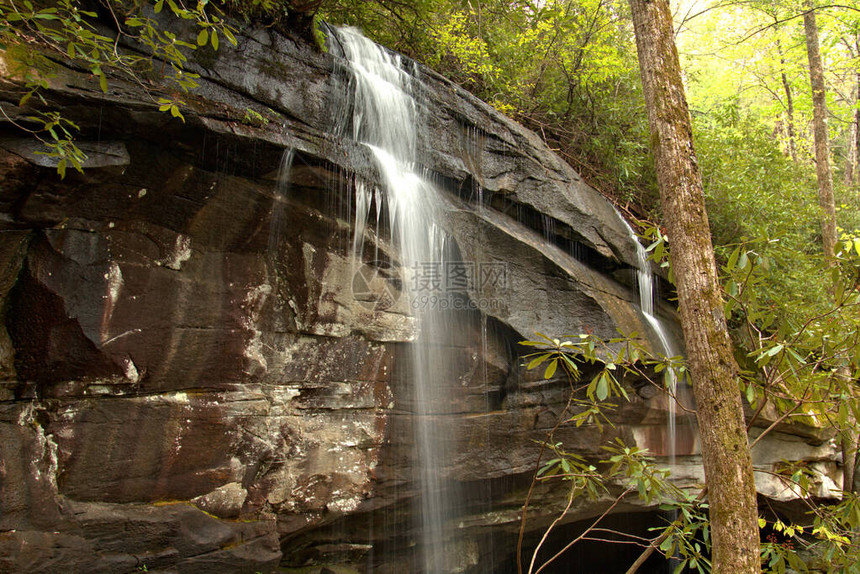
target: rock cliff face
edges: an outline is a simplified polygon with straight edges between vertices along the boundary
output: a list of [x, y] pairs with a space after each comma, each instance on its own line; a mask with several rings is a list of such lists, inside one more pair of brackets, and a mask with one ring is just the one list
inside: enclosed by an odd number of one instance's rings
[[[279, 565], [318, 573], [327, 567], [406, 571], [416, 544], [410, 502], [415, 496], [410, 380], [403, 359], [416, 327], [405, 298], [384, 307], [356, 296], [352, 255], [355, 178], [376, 179], [366, 150], [332, 135], [334, 100], [345, 78], [332, 57], [269, 29], [243, 36], [237, 49], [197, 54], [201, 83], [181, 123], [160, 112], [139, 86], [114, 78], [106, 95], [91, 78], [69, 69], [53, 81], [48, 99], [81, 127], [81, 145], [89, 155], [83, 174], [69, 173], [63, 181], [36, 145], [5, 121], [0, 132], [0, 570], [25, 572], [270, 571]], [[430, 71], [424, 70], [421, 102], [427, 122], [422, 162], [447, 193], [446, 224], [465, 261], [506, 265], [504, 290], [471, 290], [470, 298], [497, 302], [472, 314], [471, 327], [450, 340], [455, 359], [445, 369], [456, 407], [447, 424], [456, 431], [458, 455], [444, 469], [468, 494], [450, 551], [463, 571], [504, 571], [519, 524], [518, 515], [542, 439], [565, 405], [568, 387], [561, 379], [546, 380], [521, 368], [516, 342], [537, 332], [615, 334], [617, 329], [645, 333], [631, 289], [633, 249], [611, 206], [533, 135]], [[598, 456], [601, 443], [617, 434], [663, 454], [665, 400], [637, 381], [627, 381], [638, 392], [616, 412], [617, 427], [562, 429], [567, 450]], [[764, 470], [797, 452], [835, 478], [835, 451], [825, 437], [776, 435], [764, 442], [757, 462]], [[702, 481], [693, 430], [685, 427], [677, 471], [683, 485]], [[564, 492], [540, 489], [530, 528], [537, 532], [564, 503]], [[367, 230], [365, 247], [396, 261], [397, 253], [378, 229]], [[3, 79], [2, 103], [12, 119], [23, 120], [29, 111], [16, 108], [15, 83]], [[604, 508], [599, 503], [575, 510], [570, 521], [590, 517]], [[279, 165], [286, 150], [293, 150], [291, 167], [278, 182]], [[480, 188], [484, 208], [474, 206]]]

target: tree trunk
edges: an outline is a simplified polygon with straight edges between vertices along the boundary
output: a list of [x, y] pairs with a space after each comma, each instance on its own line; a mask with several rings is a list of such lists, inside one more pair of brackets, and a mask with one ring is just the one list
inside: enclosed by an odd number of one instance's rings
[[[855, 483], [858, 481], [855, 475], [858, 462], [857, 458], [858, 440], [854, 424], [852, 424], [842, 432], [840, 437], [841, 447], [843, 458], [843, 483], [842, 488], [844, 492], [855, 492]], [[854, 423], [853, 416], [848, 423]], [[849, 373], [842, 372], [840, 375], [844, 375]], [[842, 369], [847, 370], [844, 366]]]
[[683, 87], [679, 60], [673, 36], [672, 16], [667, 0], [630, 0], [649, 124], [664, 217], [672, 249], [672, 261], [677, 287], [681, 320], [695, 397], [703, 461], [708, 490], [712, 539], [713, 572], [739, 574], [760, 573], [760, 555], [755, 486], [750, 452], [737, 378], [737, 369], [726, 324], [705, 208], [701, 176], [693, 148], [691, 122]]
[[777, 36], [776, 45], [780, 61], [781, 71], [781, 79], [786, 98], [786, 127], [789, 153], [792, 160], [797, 162], [796, 141], [794, 118], [794, 108], [791, 87], [787, 77], [786, 68], [786, 63], [779, 38]]
[[[829, 264], [835, 264], [834, 256], [837, 239], [834, 190], [830, 162], [829, 137], [827, 121], [826, 95], [823, 68], [819, 47], [818, 30], [816, 21], [814, 0], [805, 0], [804, 27], [811, 83], [813, 106], [813, 125], [815, 156], [822, 235], [822, 243], [824, 254]], [[840, 439], [843, 455], [843, 490], [849, 492], [853, 491], [855, 459], [857, 455], [857, 439], [850, 429], [842, 432]], [[842, 365], [837, 369], [836, 376], [845, 380], [851, 380], [850, 367]], [[853, 417], [849, 417], [849, 425], [854, 426]]]
[[[846, 156], [844, 175], [844, 183], [847, 188], [853, 184], [855, 174], [854, 168], [856, 161], [856, 157], [858, 152], [856, 143], [857, 135], [857, 128], [858, 110], [855, 110], [849, 130], [848, 146]], [[856, 107], [858, 99], [854, 94], [853, 102]]]
[[854, 183], [860, 158], [860, 126], [860, 96], [860, 73], [858, 73], [855, 80], [854, 97], [853, 103], [855, 108], [850, 129], [849, 151], [846, 158], [845, 177], [845, 185], [850, 186]]
[[854, 110], [853, 129], [854, 141], [853, 145], [855, 152], [853, 159], [854, 161], [852, 168], [856, 178], [856, 174], [860, 168], [860, 74], [857, 74], [857, 98], [854, 105], [858, 107]]
[[[856, 175], [860, 169], [860, 73], [858, 73], [856, 80], [857, 97], [855, 101], [855, 108], [853, 121], [854, 125], [853, 133], [854, 137], [854, 147], [855, 151], [854, 158], [853, 171]], [[858, 52], [860, 52], [860, 39], [858, 39]]]
[[833, 260], [836, 244], [836, 221], [832, 174], [830, 166], [829, 151], [829, 137], [827, 123], [826, 95], [823, 68], [819, 47], [818, 31], [813, 0], [805, 0], [804, 27], [812, 92], [813, 108], [813, 125], [815, 156], [822, 235], [822, 241], [825, 257], [829, 260]]

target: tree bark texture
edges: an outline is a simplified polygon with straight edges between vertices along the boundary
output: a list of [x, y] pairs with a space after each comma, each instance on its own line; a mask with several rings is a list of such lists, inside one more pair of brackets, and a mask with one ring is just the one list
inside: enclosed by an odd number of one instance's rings
[[780, 61], [781, 73], [780, 72], [783, 87], [786, 98], [786, 125], [789, 153], [792, 160], [797, 162], [796, 141], [796, 132], [794, 122], [794, 108], [791, 88], [786, 71], [786, 64], [783, 52], [779, 38], [776, 38], [776, 45]]
[[[843, 458], [843, 483], [842, 487], [844, 492], [854, 492], [857, 479], [855, 475], [857, 464], [858, 437], [853, 424], [848, 428], [842, 432], [840, 437], [841, 447]], [[854, 422], [852, 417], [851, 423]]]
[[832, 260], [834, 256], [837, 235], [832, 173], [830, 166], [829, 138], [827, 121], [826, 95], [823, 68], [820, 51], [814, 4], [811, 0], [805, 1], [804, 28], [808, 59], [813, 103], [813, 126], [815, 157], [822, 236], [822, 241], [825, 257]]
[[[818, 196], [820, 211], [823, 254], [831, 264], [835, 264], [834, 256], [837, 239], [835, 203], [832, 174], [830, 163], [829, 135], [827, 119], [826, 95], [823, 65], [820, 52], [814, 0], [806, 0], [804, 7], [804, 30], [808, 59], [813, 105], [813, 125], [816, 172], [818, 183]], [[845, 430], [840, 438], [843, 456], [843, 490], [850, 493], [853, 489], [855, 461], [857, 454], [857, 437], [849, 430]], [[840, 366], [836, 373], [837, 377], [847, 380], [851, 380], [851, 372], [849, 366]], [[850, 422], [854, 423], [852, 416]]]
[[677, 287], [681, 320], [697, 406], [697, 414], [704, 467], [708, 489], [710, 519], [713, 538], [712, 555], [714, 572], [736, 574], [760, 573], [760, 555], [756, 497], [751, 457], [737, 378], [737, 369], [727, 328], [705, 207], [701, 176], [693, 147], [691, 122], [683, 86], [677, 50], [674, 41], [671, 11], [667, 0], [630, 0], [634, 23], [641, 73], [664, 218], [672, 248], [672, 261]]
[[[857, 130], [857, 109], [855, 111], [849, 130], [848, 148], [846, 152], [846, 160], [844, 174], [844, 182], [847, 187], [853, 184], [855, 174], [854, 171], [854, 166], [856, 162], [857, 150], [856, 142]], [[854, 99], [854, 104], [856, 107], [857, 101], [856, 96]]]
[[[852, 169], [854, 176], [851, 183], [853, 183], [860, 168], [860, 106], [860, 79], [860, 73], [857, 73], [856, 88], [857, 96], [855, 100], [855, 108], [853, 120], [853, 129], [852, 134], [854, 137], [853, 147], [855, 152], [853, 158], [853, 162]], [[860, 52], [860, 38], [858, 38], [857, 46], [858, 48], [858, 52]]]
[[845, 185], [849, 186], [853, 185], [857, 173], [858, 161], [860, 154], [860, 106], [860, 72], [856, 76], [853, 103], [855, 108], [850, 129], [849, 141], [848, 145], [849, 149], [847, 154], [845, 170]]

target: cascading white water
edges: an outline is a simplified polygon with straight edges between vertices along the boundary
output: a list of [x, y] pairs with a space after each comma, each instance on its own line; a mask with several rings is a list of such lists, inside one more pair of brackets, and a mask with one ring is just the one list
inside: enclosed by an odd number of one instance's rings
[[290, 186], [290, 172], [295, 155], [295, 149], [291, 147], [285, 150], [282, 156], [278, 172], [277, 184], [275, 188], [274, 192], [268, 243], [270, 253], [276, 251], [278, 243], [283, 235], [285, 205], [289, 196]]
[[385, 213], [390, 226], [392, 242], [398, 247], [400, 269], [413, 272], [405, 291], [416, 314], [418, 331], [410, 350], [409, 382], [413, 388], [416, 480], [420, 487], [416, 543], [419, 554], [417, 568], [434, 573], [451, 570], [450, 557], [446, 555], [446, 524], [452, 517], [456, 502], [456, 491], [443, 475], [444, 468], [449, 462], [450, 426], [443, 421], [450, 410], [450, 399], [446, 397], [441, 373], [451, 361], [447, 355], [447, 343], [458, 326], [456, 314], [441, 312], [423, 290], [432, 289], [433, 285], [417, 275], [422, 270], [432, 273], [429, 281], [441, 280], [438, 273], [444, 273], [446, 237], [439, 224], [441, 205], [437, 190], [415, 171], [419, 119], [418, 106], [413, 95], [417, 71], [406, 65], [400, 56], [389, 52], [365, 38], [356, 29], [344, 28], [334, 31], [333, 43], [340, 47], [350, 67], [349, 94], [352, 114], [341, 118], [339, 129], [343, 135], [368, 146], [384, 185], [379, 189], [372, 189], [365, 183], [357, 180], [354, 249], [355, 259], [360, 265], [365, 231], [374, 202], [378, 231], [380, 213]]
[[[635, 247], [637, 259], [637, 278], [640, 307], [643, 316], [649, 324], [657, 338], [661, 347], [658, 351], [666, 357], [673, 357], [679, 354], [661, 320], [656, 315], [654, 304], [655, 295], [654, 290], [654, 277], [651, 269], [646, 250], [639, 241], [637, 235], [627, 221], [618, 213], [619, 218], [626, 228]], [[668, 428], [668, 452], [670, 461], [674, 462], [676, 450], [677, 434], [676, 428], [677, 422], [677, 404], [675, 398], [677, 391], [677, 377], [674, 369], [667, 369], [669, 379], [668, 389], [671, 395], [668, 404], [667, 424]]]

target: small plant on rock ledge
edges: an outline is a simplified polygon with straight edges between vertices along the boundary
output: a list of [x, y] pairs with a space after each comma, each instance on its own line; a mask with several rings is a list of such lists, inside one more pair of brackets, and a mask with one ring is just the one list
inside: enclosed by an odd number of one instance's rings
[[243, 124], [255, 127], [264, 127], [269, 124], [270, 120], [258, 112], [252, 109], [247, 108], [244, 113], [242, 120]]

